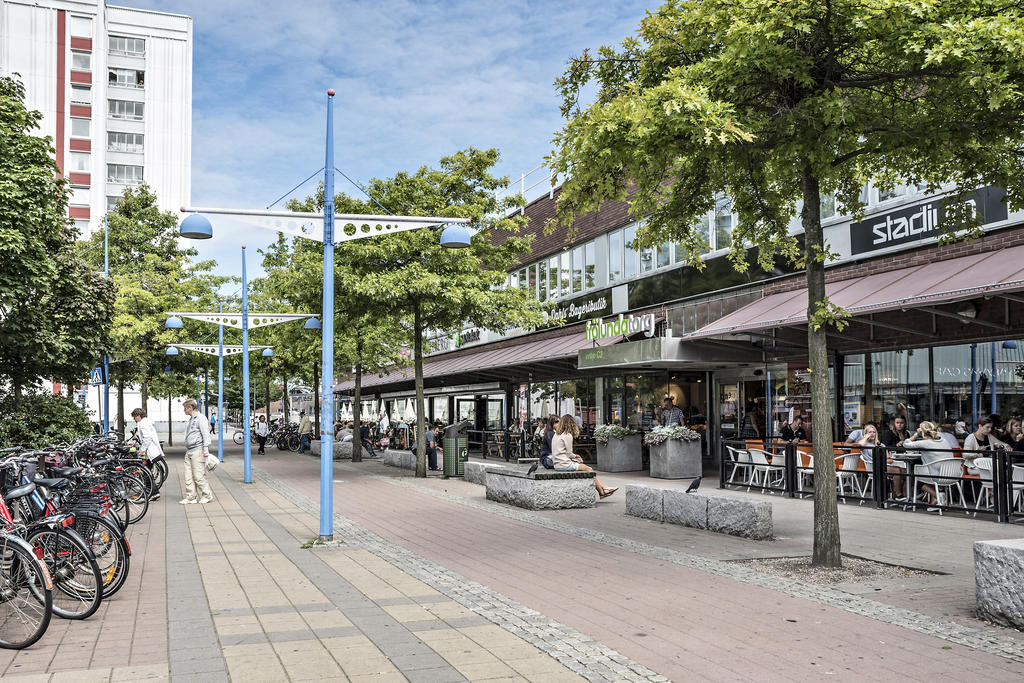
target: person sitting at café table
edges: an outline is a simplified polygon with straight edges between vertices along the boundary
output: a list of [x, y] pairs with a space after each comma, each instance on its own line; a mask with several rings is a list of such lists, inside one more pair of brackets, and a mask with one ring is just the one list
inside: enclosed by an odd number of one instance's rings
[[994, 424], [992, 418], [982, 418], [977, 425], [977, 429], [965, 437], [963, 448], [964, 450], [963, 456], [968, 469], [973, 468], [974, 459], [987, 456], [986, 454], [972, 451], [988, 451], [997, 448], [1007, 448], [1008, 444], [1000, 440], [993, 434]]
[[804, 428], [803, 420], [800, 416], [796, 416], [792, 424], [787, 423], [782, 426], [780, 430], [780, 438], [784, 441], [807, 441], [806, 432]]
[[1020, 419], [1014, 418], [1007, 422], [1006, 437], [1006, 442], [1011, 445], [1015, 451], [1018, 450], [1017, 444], [1024, 442], [1024, 428]]
[[892, 452], [904, 452], [904, 444], [911, 436], [906, 427], [906, 418], [902, 415], [897, 415], [893, 420], [893, 428], [885, 433], [881, 442], [890, 449], [887, 453], [887, 472], [892, 474], [893, 490], [894, 497], [898, 499], [904, 497], [904, 479], [902, 474], [906, 468], [906, 463], [895, 460], [891, 457]]
[[[914, 435], [904, 441], [904, 448], [910, 450], [921, 450], [922, 465], [930, 465], [934, 462], [952, 457], [952, 453], [949, 450], [947, 442], [939, 436], [938, 429], [934, 423], [927, 421], [921, 423]], [[929, 495], [929, 503], [935, 505], [938, 501], [934, 486], [924, 483], [921, 488]]]

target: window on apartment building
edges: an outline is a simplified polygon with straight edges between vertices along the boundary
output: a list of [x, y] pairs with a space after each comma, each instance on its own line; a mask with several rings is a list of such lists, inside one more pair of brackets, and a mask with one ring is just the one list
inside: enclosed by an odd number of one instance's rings
[[671, 261], [671, 250], [672, 248], [670, 243], [665, 243], [657, 247], [656, 262], [656, 267], [661, 268], [670, 265]]
[[557, 256], [548, 259], [548, 287], [549, 297], [556, 298], [559, 296], [559, 261]]
[[91, 53], [82, 51], [72, 51], [72, 63], [71, 68], [75, 70], [86, 71], [91, 71]]
[[640, 262], [640, 272], [643, 273], [653, 270], [655, 262], [654, 256], [654, 248], [646, 247], [639, 250]]
[[572, 292], [575, 293], [582, 291], [583, 287], [583, 273], [584, 265], [583, 246], [575, 247], [572, 251]]
[[135, 133], [109, 131], [107, 135], [107, 148], [109, 151], [128, 152], [144, 152], [143, 138], [143, 134]]
[[83, 104], [87, 105], [91, 104], [91, 87], [87, 85], [75, 84], [71, 84], [71, 104]]
[[634, 245], [636, 234], [636, 225], [624, 228], [623, 233], [623, 268], [622, 272], [625, 279], [631, 278], [637, 276], [637, 264], [638, 256]]
[[733, 229], [733, 219], [731, 201], [727, 198], [721, 198], [716, 201], [715, 216], [715, 249], [725, 249], [730, 247], [731, 243], [731, 233]]
[[89, 206], [91, 197], [89, 188], [85, 187], [73, 187], [69, 199], [69, 205], [76, 206]]
[[69, 172], [90, 173], [91, 154], [87, 152], [69, 152]]
[[118, 68], [110, 68], [108, 71], [108, 85], [115, 86], [135, 88], [144, 88], [145, 72], [141, 70]]
[[70, 28], [71, 36], [77, 37], [92, 38], [92, 19], [89, 17], [71, 15]]
[[131, 185], [137, 185], [143, 183], [143, 166], [118, 164], [107, 164], [107, 182]]
[[119, 196], [111, 196], [107, 195], [106, 198], [106, 211], [109, 212], [113, 211], [116, 207], [117, 202], [122, 198]]
[[108, 41], [108, 50], [110, 54], [123, 55], [141, 56], [145, 55], [145, 40], [141, 38], [132, 38], [120, 36], [109, 36]]
[[622, 275], [622, 234], [620, 230], [617, 230], [608, 234], [608, 254], [609, 262], [608, 277], [610, 282], [621, 279]]
[[87, 139], [91, 137], [91, 120], [84, 118], [71, 118], [71, 137], [76, 138], [85, 138]]
[[595, 279], [596, 273], [596, 243], [592, 241], [584, 245], [584, 288], [589, 289], [594, 287], [596, 283]]
[[522, 289], [527, 289], [527, 268], [523, 268], [518, 271], [518, 286]]
[[836, 197], [834, 193], [825, 193], [820, 196], [820, 219], [823, 220], [831, 217], [836, 214]]
[[537, 264], [538, 299], [543, 302], [547, 300], [547, 266], [546, 262], [542, 261]]
[[537, 275], [537, 264], [530, 265], [527, 270], [528, 274], [527, 287], [531, 295], [535, 298], [538, 296], [537, 291], [537, 284], [538, 280]]
[[571, 253], [565, 250], [560, 256], [560, 293], [563, 298], [571, 294], [571, 270], [570, 259]]
[[74, 219], [74, 224], [76, 231], [79, 235], [88, 235], [90, 231], [89, 226], [89, 220], [85, 219]]
[[120, 100], [109, 100], [108, 105], [109, 118], [128, 120], [143, 120], [144, 116], [144, 103], [140, 102]]

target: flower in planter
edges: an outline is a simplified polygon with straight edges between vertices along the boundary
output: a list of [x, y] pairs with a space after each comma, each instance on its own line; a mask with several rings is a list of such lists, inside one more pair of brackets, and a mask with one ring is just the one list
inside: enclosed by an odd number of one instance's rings
[[604, 424], [597, 426], [594, 430], [595, 441], [602, 445], [608, 445], [610, 438], [623, 439], [629, 436], [639, 434], [637, 430], [627, 427], [611, 424]]
[[659, 425], [654, 427], [644, 435], [644, 443], [648, 445], [659, 445], [670, 439], [685, 441], [696, 441], [700, 439], [700, 434], [693, 430], [683, 426], [661, 426]]

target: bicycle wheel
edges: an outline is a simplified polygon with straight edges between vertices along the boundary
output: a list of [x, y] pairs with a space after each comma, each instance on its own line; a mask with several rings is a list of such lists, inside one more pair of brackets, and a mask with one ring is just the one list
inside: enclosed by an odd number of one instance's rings
[[68, 529], [39, 528], [29, 533], [28, 540], [37, 554], [41, 553], [53, 580], [52, 610], [57, 616], [68, 619], [85, 619], [95, 613], [102, 599], [102, 582], [99, 569], [87, 544], [76, 531]]
[[243, 432], [236, 430], [232, 437], [233, 442], [237, 445], [242, 445], [244, 441], [244, 436]]
[[160, 490], [168, 475], [168, 466], [163, 458], [159, 458], [159, 459], [152, 461], [149, 467], [152, 476], [153, 476], [157, 492]]
[[133, 524], [141, 520], [145, 515], [148, 509], [149, 501], [149, 495], [144, 484], [132, 475], [125, 475], [122, 477], [125, 495], [125, 500], [128, 510], [128, 524]]
[[74, 528], [85, 540], [90, 545], [99, 568], [103, 585], [102, 597], [107, 598], [115, 594], [123, 585], [130, 571], [130, 549], [126, 540], [117, 524], [94, 514], [76, 511]]
[[13, 649], [22, 649], [32, 645], [45, 633], [52, 615], [52, 593], [50, 580], [45, 566], [36, 556], [30, 547], [20, 538], [4, 534], [0, 538], [0, 648]]
[[275, 441], [275, 445], [278, 450], [281, 451], [287, 450], [287, 434], [282, 433], [276, 437]]
[[293, 452], [297, 452], [299, 448], [300, 439], [297, 434], [289, 434], [288, 439], [287, 446], [289, 450]]
[[156, 492], [154, 479], [148, 469], [140, 465], [129, 465], [124, 468], [125, 472], [142, 482], [146, 489], [147, 497], [151, 496]]

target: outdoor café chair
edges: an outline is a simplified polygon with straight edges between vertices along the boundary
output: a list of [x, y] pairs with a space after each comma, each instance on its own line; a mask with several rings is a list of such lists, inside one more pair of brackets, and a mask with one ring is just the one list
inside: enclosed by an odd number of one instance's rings
[[727, 445], [726, 448], [732, 464], [732, 470], [727, 483], [733, 484], [737, 473], [740, 472], [741, 477], [740, 484], [748, 484], [752, 473], [749, 453], [744, 449], [739, 449]]
[[753, 468], [753, 472], [748, 482], [748, 486], [747, 490], [749, 491], [751, 486], [759, 486], [763, 488], [768, 488], [768, 481], [772, 468], [768, 461], [767, 456], [764, 450], [756, 448], [750, 448], [748, 451]]
[[1013, 496], [1018, 512], [1024, 512], [1024, 466], [1020, 465], [1012, 465], [1013, 487]]
[[[962, 505], [964, 501], [962, 482], [963, 460], [956, 458], [946, 458], [927, 464], [915, 465], [914, 469], [916, 480], [916, 485], [930, 484], [935, 488], [940, 517], [943, 513], [942, 506], [951, 504], [953, 489], [957, 490], [959, 494], [959, 499]], [[913, 495], [916, 502], [918, 494], [916, 490]], [[943, 491], [947, 491], [944, 503]]]
[[[837, 492], [841, 495], [846, 495], [846, 487], [849, 486], [851, 494], [855, 494], [862, 497], [863, 493], [861, 490], [857, 468], [862, 454], [849, 452], [835, 457], [836, 462]], [[842, 463], [840, 467], [839, 463], [840, 459]]]
[[991, 510], [993, 506], [989, 503], [989, 498], [992, 494], [993, 490], [993, 485], [992, 458], [976, 458], [974, 464], [971, 470], [977, 473], [980, 483], [980, 490], [977, 495], [976, 505], [974, 515], [976, 517], [979, 510], [983, 504], [986, 510]]

